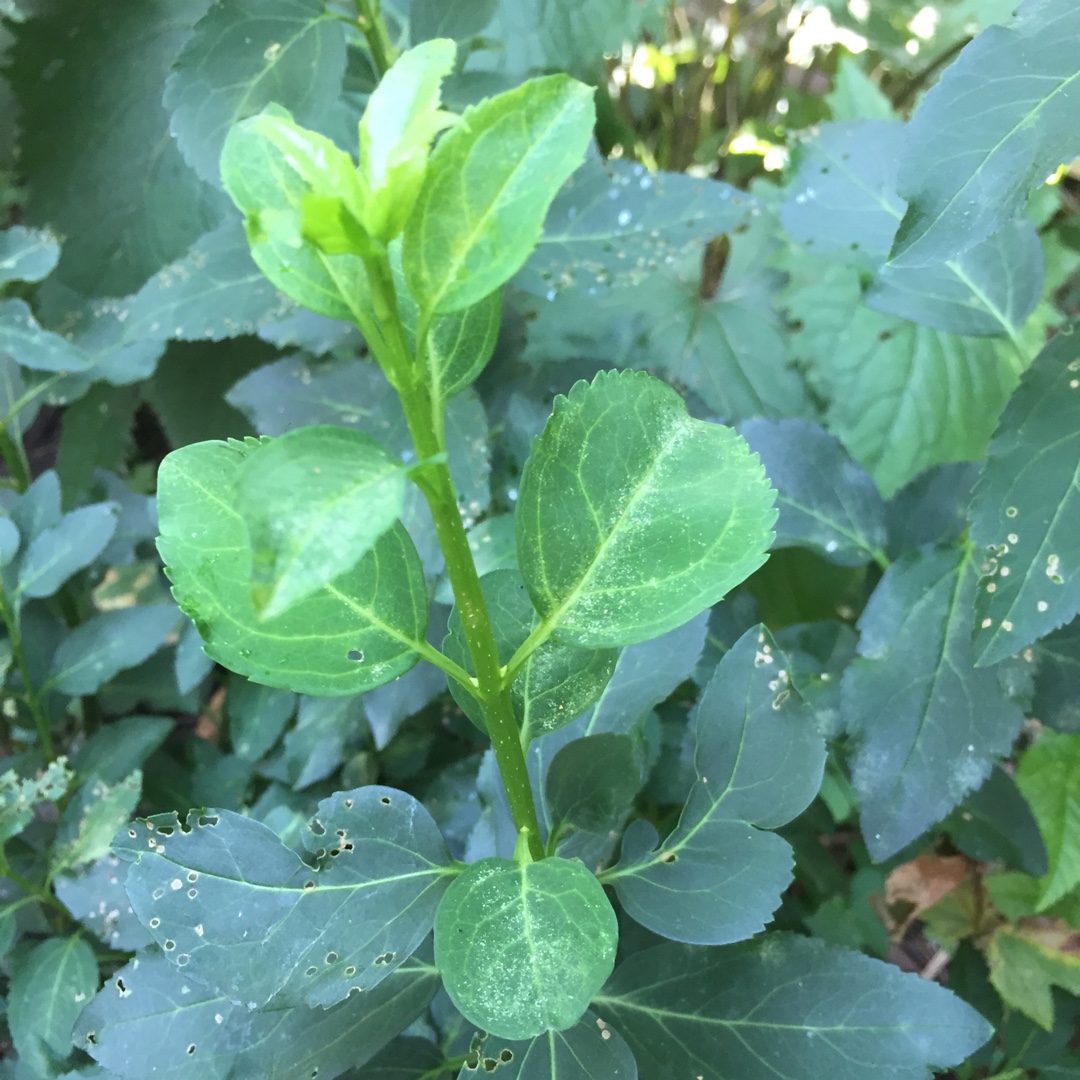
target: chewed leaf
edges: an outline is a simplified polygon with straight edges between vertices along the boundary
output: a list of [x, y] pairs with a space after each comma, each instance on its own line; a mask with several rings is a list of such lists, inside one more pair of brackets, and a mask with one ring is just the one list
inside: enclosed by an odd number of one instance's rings
[[545, 628], [565, 640], [593, 648], [638, 643], [678, 627], [712, 604], [761, 565], [773, 536], [775, 495], [757, 458], [733, 429], [692, 419], [678, 393], [650, 375], [626, 371], [600, 373], [591, 384], [578, 383], [565, 398], [557, 398], [552, 416], [533, 447], [524, 472], [516, 514], [519, 557], [524, 580]]
[[317, 865], [306, 864], [265, 825], [229, 811], [191, 812], [185, 823], [173, 813], [133, 824], [114, 847], [131, 864], [125, 885], [136, 913], [175, 966], [234, 1001], [255, 1008], [266, 1004], [327, 1006], [346, 998], [353, 989], [370, 990], [403, 963], [430, 931], [436, 907], [454, 873], [440, 832], [426, 811], [411, 796], [389, 788], [372, 786], [337, 794], [322, 801], [303, 838]]
[[176, 969], [160, 952], [147, 951], [121, 969], [101, 990], [79, 1018], [75, 1031], [76, 1045], [88, 1052], [100, 1065], [123, 1080], [145, 1080], [148, 1060], [172, 1080], [206, 1080], [231, 1075], [273, 1080], [336, 1076], [365, 1062], [427, 1007], [439, 987], [438, 972], [429, 964], [414, 959], [399, 967], [375, 988], [324, 1009], [249, 1010]]
[[1080, 329], [1067, 325], [1050, 341], [1033, 363], [1003, 413], [971, 504], [972, 538], [985, 552], [976, 604], [975, 653], [979, 665], [992, 664], [1021, 650], [1080, 613], [1080, 562], [1072, 556], [1080, 526], [1080, 425], [1076, 422], [1080, 403]]

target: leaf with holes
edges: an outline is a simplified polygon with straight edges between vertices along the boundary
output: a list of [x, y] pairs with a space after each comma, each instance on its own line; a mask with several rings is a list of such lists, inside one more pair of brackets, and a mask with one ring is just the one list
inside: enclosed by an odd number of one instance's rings
[[558, 398], [544, 431], [534, 443], [523, 477], [516, 514], [519, 558], [523, 577], [546, 634], [592, 648], [633, 644], [672, 630], [715, 602], [763, 563], [776, 517], [773, 492], [758, 461], [732, 429], [692, 419], [677, 392], [642, 372], [609, 372], [575, 386], [568, 397]]
[[577, 1024], [565, 1030], [546, 1032], [529, 1041], [509, 1041], [489, 1035], [475, 1053], [476, 1065], [471, 1055], [458, 1079], [467, 1080], [472, 1076], [491, 1072], [503, 1080], [637, 1080], [637, 1066], [629, 1046], [619, 1034], [590, 1010], [585, 1012]]
[[230, 1076], [256, 1076], [263, 1080], [295, 1080], [299, 1077], [335, 1077], [369, 1058], [424, 1011], [439, 987], [438, 973], [428, 962], [415, 958], [396, 969], [375, 988], [327, 1008], [251, 1011], [178, 971], [162, 954], [150, 950], [128, 964], [100, 991], [77, 1022], [75, 1043], [121, 1080], [145, 1080], [147, 1061], [153, 1060], [158, 1073], [169, 1080], [202, 1080]]
[[[549, 639], [538, 647], [522, 665], [511, 685], [511, 694], [515, 715], [520, 726], [523, 744], [570, 723], [599, 697], [613, 672], [618, 654], [613, 649], [587, 649]], [[490, 612], [501, 661], [506, 664], [538, 624], [539, 620], [517, 571], [506, 569], [491, 572], [480, 583]], [[446, 655], [472, 673], [473, 666], [457, 609], [450, 616], [448, 635], [442, 644]], [[452, 694], [465, 713], [484, 731], [484, 725], [479, 703], [456, 683], [451, 685]]]
[[975, 668], [970, 640], [977, 574], [968, 550], [924, 548], [909, 554], [889, 567], [859, 620], [859, 658], [846, 670], [842, 686], [842, 720], [855, 745], [851, 775], [860, 800], [862, 829], [871, 855], [879, 861], [897, 852], [946, 815], [987, 777], [994, 762], [1008, 752], [1023, 723], [1023, 713], [1003, 692], [996, 672]]
[[220, 184], [219, 157], [229, 128], [273, 102], [291, 110], [302, 123], [320, 126], [332, 118], [346, 62], [346, 37], [343, 24], [318, 0], [236, 0], [228, 5], [213, 5], [195, 28], [166, 81], [163, 104], [171, 112], [170, 129], [183, 156], [200, 176], [211, 184]]
[[495, 1035], [519, 1040], [575, 1026], [613, 967], [618, 936], [617, 918], [598, 880], [579, 862], [552, 857], [536, 862], [519, 863], [492, 857], [471, 864], [446, 892], [435, 919], [435, 959], [450, 998], [471, 1023]]
[[508, 281], [522, 266], [540, 235], [546, 213], [559, 186], [582, 161], [595, 119], [592, 90], [560, 74], [533, 81], [467, 109], [460, 123], [442, 138], [429, 160], [425, 181], [404, 234], [403, 262], [410, 289], [426, 319], [473, 305]]
[[1021, 214], [1031, 189], [1080, 150], [1075, 121], [1080, 94], [1080, 61], [1073, 46], [1080, 34], [1080, 9], [1070, 0], [1025, 0], [1011, 26], [991, 26], [972, 41], [920, 103], [911, 120], [900, 165], [899, 188], [909, 205], [893, 246], [892, 260], [899, 265], [926, 266], [967, 250]]
[[638, 953], [622, 963], [593, 1005], [596, 1012], [627, 1040], [636, 1059], [641, 1080], [699, 1076], [707, 1063], [722, 1063], [723, 1076], [744, 1080], [773, 1080], [779, 1066], [799, 1077], [862, 1080], [877, 1075], [903, 1080], [929, 1080], [932, 1066], [956, 1066], [990, 1037], [992, 1028], [974, 1009], [942, 987], [860, 954], [796, 935], [770, 934], [719, 950], [666, 944]]
[[246, 522], [252, 549], [252, 599], [262, 619], [273, 619], [353, 568], [403, 513], [406, 484], [405, 465], [366, 434], [337, 427], [321, 426], [297, 429], [259, 447], [244, 459], [237, 477], [237, 508]]
[[252, 602], [250, 541], [246, 525], [235, 507], [236, 485], [245, 460], [260, 444], [205, 442], [175, 450], [162, 464], [158, 479], [160, 530], [159, 547], [180, 605], [201, 630], [207, 654], [256, 682], [299, 692], [335, 696], [355, 694], [385, 683], [411, 668], [424, 648], [428, 606], [422, 568], [411, 540], [400, 526], [392, 527], [356, 566], [280, 616], [261, 620]]
[[824, 768], [825, 748], [810, 711], [791, 687], [788, 662], [762, 626], [746, 632], [719, 663], [693, 714], [696, 780], [677, 826], [661, 845], [655, 828], [644, 820], [636, 821], [625, 834], [620, 862], [602, 878], [613, 885], [625, 911], [644, 926], [668, 938], [699, 944], [726, 944], [755, 934], [767, 924], [792, 876], [792, 852], [787, 842], [771, 832], [799, 814], [817, 794]]
[[25, 301], [15, 298], [0, 300], [0, 354], [8, 354], [23, 367], [46, 372], [81, 372], [91, 367], [91, 360], [83, 351], [62, 336], [44, 329], [40, 326]]
[[430, 931], [438, 903], [454, 873], [437, 825], [411, 795], [374, 785], [324, 798], [303, 837], [314, 866], [305, 863], [263, 824], [230, 812], [192, 812], [185, 823], [174, 813], [135, 823], [115, 844], [116, 853], [131, 863], [125, 885], [136, 914], [182, 973], [217, 990], [231, 1000], [254, 1009], [272, 1001], [277, 1009], [292, 1005], [329, 1006], [347, 997], [353, 989], [370, 990], [403, 963]]
[[1072, 540], [1080, 531], [1080, 426], [1076, 423], [1080, 402], [1080, 333], [1071, 325], [1057, 334], [1038, 356], [1003, 413], [971, 504], [972, 538], [986, 553], [976, 604], [975, 655], [979, 665], [991, 664], [1017, 652], [1080, 613], [1080, 563], [1072, 554]]
[[35, 230], [16, 225], [0, 231], [0, 288], [12, 281], [36, 282], [46, 277], [56, 265], [60, 252], [59, 244], [52, 234], [44, 230]]

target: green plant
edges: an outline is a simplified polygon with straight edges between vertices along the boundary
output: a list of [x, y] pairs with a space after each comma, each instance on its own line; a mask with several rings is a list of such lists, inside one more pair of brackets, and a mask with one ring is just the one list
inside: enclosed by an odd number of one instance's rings
[[[627, 0], [328, 4], [311, 0], [64, 7], [0, 1], [13, 40], [5, 75], [23, 116], [18, 140], [0, 147], [13, 225], [0, 233], [0, 355], [5, 364], [0, 617], [7, 629], [0, 787], [0, 928], [11, 1047], [0, 1077], [466, 1078], [927, 1077], [935, 1067], [959, 1078], [1073, 1075], [1080, 972], [1072, 950], [1079, 884], [1076, 551], [1080, 347], [1075, 183], [1063, 166], [1077, 150], [1078, 14], [1070, 0], [1027, 0], [1012, 23], [989, 2], [923, 4], [726, 4], [717, 12]], [[34, 461], [42, 405], [64, 408], [55, 470]], [[800, 36], [825, 13], [867, 45], [857, 59], [835, 37], [807, 53]], [[921, 980], [885, 963], [890, 937], [932, 949]]]

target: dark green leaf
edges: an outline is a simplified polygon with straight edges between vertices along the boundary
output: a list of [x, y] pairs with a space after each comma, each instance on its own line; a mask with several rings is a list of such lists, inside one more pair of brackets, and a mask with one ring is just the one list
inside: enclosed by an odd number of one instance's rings
[[650, 173], [642, 164], [621, 160], [606, 161], [593, 154], [569, 179], [551, 205], [539, 242], [513, 284], [550, 300], [570, 290], [593, 298], [607, 286], [624, 287], [646, 282], [658, 269], [696, 254], [713, 237], [745, 226], [754, 208], [760, 210], [758, 199], [727, 184], [674, 172]]
[[146, 340], [217, 341], [255, 332], [260, 326], [279, 320], [294, 309], [293, 302], [276, 290], [254, 263], [240, 222], [231, 213], [220, 225], [197, 239], [184, 256], [164, 267], [133, 296], [116, 304], [113, 314], [124, 321], [119, 345], [135, 345]]
[[274, 746], [296, 708], [296, 695], [289, 692], [265, 687], [234, 675], [230, 681], [227, 702], [230, 738], [235, 753], [246, 760], [256, 762]]
[[56, 469], [60, 477], [68, 505], [73, 504], [76, 497], [90, 487], [95, 470], [121, 467], [129, 447], [134, 415], [139, 404], [139, 391], [133, 386], [114, 387], [106, 383], [98, 383], [81, 399], [66, 409], [57, 455]]
[[625, 834], [621, 862], [603, 878], [612, 884], [626, 912], [652, 931], [677, 940], [703, 944], [723, 944], [751, 936], [766, 925], [791, 879], [792, 857], [788, 843], [770, 832], [799, 814], [819, 791], [826, 752], [810, 711], [790, 686], [789, 665], [762, 627], [747, 632], [719, 663], [694, 713], [696, 780], [677, 826], [659, 847], [656, 829], [642, 820]]
[[270, 101], [290, 109], [300, 122], [317, 126], [328, 117], [337, 100], [345, 67], [345, 34], [342, 22], [332, 17], [320, 0], [242, 0], [228, 4], [214, 4], [196, 26], [166, 82], [163, 104], [171, 113], [170, 129], [184, 158], [205, 181], [220, 183], [219, 160], [226, 133], [234, 123], [257, 113]]
[[105, 944], [116, 950], [134, 951], [152, 943], [152, 938], [136, 917], [124, 887], [128, 867], [114, 855], [106, 855], [77, 874], [60, 874], [54, 879], [53, 886], [57, 897], [74, 917], [90, 930]]
[[780, 211], [786, 227], [797, 241], [859, 265], [876, 274], [865, 300], [871, 308], [952, 333], [1015, 337], [1039, 301], [1043, 277], [1043, 254], [1037, 233], [1029, 221], [1003, 223], [1000, 230], [968, 253], [943, 258], [938, 265], [913, 270], [884, 263], [906, 205], [896, 192], [897, 146], [905, 131], [899, 121], [860, 121], [822, 125], [803, 149], [792, 191]]
[[78, 1022], [76, 1042], [121, 1080], [144, 1080], [150, 1060], [160, 1080], [203, 1080], [246, 1076], [269, 1080], [295, 1080], [316, 1074], [322, 1080], [331, 1080], [375, 1053], [424, 1010], [438, 988], [438, 973], [430, 965], [411, 960], [375, 988], [326, 1009], [295, 1008], [253, 1012], [176, 971], [161, 954], [151, 951], [124, 967], [95, 998]]
[[427, 812], [409, 795], [387, 788], [373, 786], [340, 793], [322, 801], [303, 838], [317, 865], [308, 866], [266, 826], [228, 811], [189, 814], [186, 824], [175, 813], [133, 824], [115, 848], [130, 863], [126, 886], [135, 911], [177, 968], [251, 1009], [266, 1004], [328, 1006], [348, 997], [352, 989], [370, 990], [410, 956], [430, 930], [436, 906], [453, 874], [441, 835]]
[[426, 1080], [434, 1080], [451, 1069], [441, 1069], [447, 1058], [437, 1045], [425, 1038], [405, 1035], [397, 1037], [360, 1069], [350, 1072], [344, 1080]]
[[60, 254], [60, 247], [55, 237], [46, 230], [35, 230], [16, 225], [0, 232], [0, 288], [12, 281], [36, 282], [47, 276], [56, 265]]
[[16, 595], [32, 598], [50, 597], [74, 574], [92, 563], [106, 547], [117, 528], [119, 505], [106, 502], [81, 508], [66, 514], [55, 527], [41, 531], [30, 544], [20, 564]]
[[265, 775], [281, 780], [296, 790], [302, 790], [331, 775], [340, 767], [345, 747], [350, 741], [355, 743], [363, 729], [363, 709], [358, 698], [302, 698], [294, 728], [287, 733], [279, 750], [261, 765], [261, 770]]
[[410, 37], [414, 43], [442, 37], [463, 41], [481, 33], [490, 21], [498, 6], [499, 0], [413, 0], [409, 9], [409, 21]]
[[72, 1029], [78, 1017], [97, 990], [99, 977], [97, 965], [91, 946], [79, 936], [51, 938], [35, 946], [11, 980], [7, 1019], [12, 1041], [22, 1062], [46, 1075], [54, 1075], [53, 1065], [67, 1059], [72, 1051]]
[[1080, 697], [1076, 693], [1076, 688], [1080, 683], [1080, 623], [1074, 622], [1046, 636], [1033, 647], [1037, 663], [1032, 713], [1043, 723], [1062, 732], [1080, 735]]
[[732, 429], [691, 419], [680, 396], [660, 381], [638, 372], [600, 373], [592, 384], [578, 383], [567, 398], [557, 398], [552, 417], [535, 443], [523, 476], [516, 514], [519, 558], [525, 582], [542, 620], [541, 631], [594, 648], [641, 642], [675, 628], [715, 602], [763, 563], [776, 517], [773, 492], [758, 461]]
[[990, 447], [989, 458], [975, 491], [971, 507], [972, 539], [988, 551], [978, 592], [974, 648], [978, 664], [991, 664], [1014, 653], [1080, 613], [1080, 566], [1072, 564], [1070, 542], [1080, 529], [1080, 427], [1076, 419], [1080, 396], [1080, 336], [1069, 326], [1052, 339], [1020, 381], [1021, 385], [1006, 408]]
[[271, 619], [308, 598], [353, 568], [402, 514], [407, 480], [403, 463], [366, 434], [338, 427], [321, 426], [297, 429], [259, 447], [244, 459], [237, 477], [237, 507], [247, 525], [253, 556], [253, 598], [262, 619]]
[[1021, 795], [1013, 778], [1001, 768], [995, 767], [987, 781], [958, 807], [942, 825], [959, 850], [973, 858], [985, 862], [1003, 862], [1036, 877], [1045, 874], [1048, 869], [1046, 848], [1031, 810]]
[[66, 871], [72, 868], [97, 861], [107, 855], [114, 838], [134, 813], [141, 794], [142, 774], [137, 770], [113, 786], [98, 778], [88, 781], [65, 807], [59, 821], [56, 837], [50, 852], [50, 868], [52, 873]]
[[80, 372], [89, 368], [91, 361], [85, 353], [65, 338], [42, 328], [23, 300], [11, 298], [0, 301], [0, 353], [7, 353], [22, 366], [36, 370], [50, 372]]
[[889, 537], [889, 556], [895, 558], [924, 544], [951, 545], [968, 530], [967, 509], [980, 467], [975, 463], [959, 462], [939, 466], [922, 473], [895, 495], [886, 506], [886, 519]]
[[990, 27], [975, 39], [926, 95], [912, 117], [900, 173], [900, 190], [910, 205], [895, 241], [892, 258], [898, 265], [921, 266], [941, 261], [967, 250], [1021, 214], [1030, 191], [1079, 149], [1075, 120], [1080, 80], [1080, 64], [1072, 44], [1080, 34], [1080, 10], [1069, 0], [1025, 0], [1010, 27]]
[[798, 420], [775, 421], [753, 420], [740, 425], [738, 430], [761, 460], [771, 483], [779, 492], [775, 547], [804, 546], [840, 566], [858, 566], [872, 560], [884, 561], [885, 531], [885, 506], [872, 480], [851, 460], [838, 440], [814, 424]]
[[991, 1036], [990, 1026], [972, 1008], [941, 987], [857, 953], [842, 951], [801, 936], [772, 934], [719, 950], [667, 944], [636, 954], [622, 964], [593, 1006], [603, 1019], [624, 1036], [635, 1055], [642, 1080], [697, 1077], [707, 1070], [710, 1080], [773, 1080], [779, 1070], [800, 1080], [865, 1080], [870, 1076], [889, 1076], [891, 1080], [929, 1080], [932, 1066], [957, 1065]]
[[492, 1071], [504, 1080], [637, 1080], [637, 1066], [629, 1047], [619, 1034], [588, 1010], [575, 1026], [562, 1031], [549, 1031], [527, 1042], [514, 1042], [489, 1036], [480, 1048], [476, 1066], [468, 1062], [458, 1075], [458, 1080], [468, 1080]]
[[121, 671], [137, 666], [158, 650], [179, 620], [179, 611], [170, 603], [117, 609], [100, 613], [80, 625], [65, 638], [54, 655], [48, 679], [48, 687], [61, 693], [75, 696], [93, 693]]
[[553, 756], [546, 778], [546, 804], [552, 821], [561, 826], [599, 833], [615, 828], [622, 822], [641, 784], [641, 772], [636, 759], [634, 741], [627, 734], [601, 733], [569, 742]]
[[163, 462], [158, 479], [162, 555], [181, 606], [200, 628], [208, 655], [254, 681], [295, 691], [337, 696], [354, 694], [384, 683], [412, 667], [423, 644], [429, 610], [422, 570], [412, 542], [400, 527], [393, 528], [355, 567], [283, 615], [260, 621], [250, 599], [251, 562], [247, 528], [234, 507], [235, 483], [250, 447], [237, 443], [200, 443], [174, 452]]
[[[612, 649], [586, 649], [549, 639], [536, 649], [521, 667], [511, 686], [514, 711], [520, 725], [523, 744], [566, 725], [597, 700], [614, 669], [618, 654]], [[508, 569], [491, 572], [481, 582], [502, 662], [506, 664], [540, 622], [517, 571]], [[448, 635], [442, 644], [446, 655], [473, 673], [473, 664], [456, 607], [450, 618]], [[451, 690], [462, 709], [483, 731], [484, 725], [479, 703], [455, 683]]]
[[1023, 723], [1023, 713], [1002, 692], [996, 672], [974, 668], [970, 639], [977, 572], [966, 550], [921, 550], [893, 563], [875, 590], [859, 622], [859, 658], [848, 668], [843, 680], [842, 705], [844, 724], [857, 745], [852, 764], [853, 781], [860, 798], [862, 830], [872, 856], [879, 861], [895, 853], [938, 821], [986, 779], [994, 762], [1008, 752]]
[[523, 865], [503, 859], [485, 859], [469, 866], [447, 891], [435, 918], [435, 958], [454, 1006], [481, 1029], [509, 1039], [528, 1039], [549, 1030], [562, 1030], [576, 1024], [613, 967], [618, 936], [616, 916], [596, 877], [579, 862], [552, 857]]
[[1016, 775], [1017, 785], [1031, 807], [1046, 845], [1050, 868], [1042, 881], [1039, 909], [1044, 910], [1068, 893], [1080, 882], [1080, 838], [1075, 825], [1080, 809], [1080, 736], [1059, 734], [1044, 730], [1038, 743], [1028, 748], [1021, 758]]
[[591, 89], [558, 74], [534, 81], [466, 110], [461, 123], [443, 137], [431, 156], [424, 184], [404, 235], [403, 262], [411, 290], [426, 318], [471, 306], [505, 283], [522, 266], [540, 236], [543, 220], [558, 188], [581, 162], [594, 122]]
[[19, 171], [28, 184], [27, 219], [32, 225], [49, 225], [66, 238], [55, 277], [87, 295], [123, 296], [138, 288], [163, 265], [179, 257], [216, 222], [222, 200], [187, 168], [167, 129], [169, 116], [161, 104], [162, 82], [194, 24], [208, 8], [207, 0], [157, 0], [139, 5], [56, 7], [20, 25], [10, 75], [23, 115], [48, 118], [48, 122], [28, 124], [21, 133]]

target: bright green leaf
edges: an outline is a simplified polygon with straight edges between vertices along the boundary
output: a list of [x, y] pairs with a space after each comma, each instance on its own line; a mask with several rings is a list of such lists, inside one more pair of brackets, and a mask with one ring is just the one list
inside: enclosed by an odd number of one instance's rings
[[892, 565], [878, 585], [860, 619], [859, 657], [845, 672], [841, 696], [844, 723], [855, 744], [851, 775], [860, 800], [862, 830], [872, 856], [879, 861], [897, 852], [938, 821], [986, 779], [994, 762], [1009, 751], [1023, 723], [1023, 713], [1003, 692], [996, 672], [975, 668], [970, 644], [976, 570], [964, 549], [922, 550], [910, 554]]
[[645, 821], [636, 822], [625, 835], [620, 863], [603, 878], [613, 884], [625, 911], [646, 927], [671, 939], [700, 944], [724, 944], [750, 936], [765, 927], [792, 877], [792, 852], [787, 842], [770, 832], [802, 812], [818, 792], [825, 763], [825, 748], [810, 711], [791, 687], [789, 665], [763, 627], [749, 630], [722, 659], [698, 703], [692, 722], [695, 734], [694, 768], [697, 778], [675, 830], [659, 845], [657, 831]]
[[796, 1077], [865, 1080], [871, 1076], [889, 1076], [891, 1080], [929, 1080], [933, 1067], [957, 1065], [991, 1037], [991, 1027], [971, 1007], [942, 987], [855, 952], [841, 950], [798, 935], [770, 934], [719, 950], [666, 944], [633, 955], [621, 965], [594, 1005], [595, 1011], [627, 1040], [637, 1060], [641, 1080], [663, 1080], [707, 1074], [711, 1080], [775, 1080], [778, 1065]]
[[976, 607], [975, 653], [979, 664], [991, 664], [1024, 648], [1080, 612], [1080, 563], [1073, 563], [1070, 544], [1080, 529], [1080, 426], [1076, 423], [1080, 401], [1080, 337], [1071, 326], [1059, 332], [1041, 352], [1002, 415], [971, 505], [972, 539], [987, 551]]
[[432, 141], [439, 132], [452, 124], [455, 118], [440, 109], [440, 90], [443, 79], [454, 69], [456, 48], [451, 40], [437, 39], [427, 41], [402, 54], [385, 74], [371, 95], [360, 124], [360, 175], [366, 187], [362, 220], [369, 233], [385, 243], [401, 233], [413, 209], [423, 183]]
[[852, 461], [838, 440], [810, 422], [795, 420], [774, 421], [754, 420], [740, 424], [738, 431], [761, 460], [771, 483], [779, 492], [775, 548], [802, 546], [841, 566], [860, 566], [871, 560], [884, 561], [885, 533], [885, 506], [871, 478]]
[[716, 601], [763, 563], [776, 517], [773, 492], [758, 461], [732, 429], [691, 419], [679, 394], [653, 377], [633, 372], [600, 373], [591, 384], [578, 383], [567, 397], [557, 397], [551, 419], [533, 446], [522, 480], [516, 516], [519, 558], [525, 582], [545, 628], [572, 642], [593, 647], [622, 645], [643, 641], [677, 627]]
[[343, 24], [328, 12], [321, 0], [237, 0], [227, 5], [211, 5], [185, 46], [165, 84], [163, 104], [171, 112], [170, 129], [183, 156], [204, 181], [220, 184], [219, 159], [228, 128], [273, 102], [292, 111], [300, 122], [317, 126], [328, 118], [337, 102], [346, 60], [346, 37]]
[[276, 1008], [290, 1005], [329, 1006], [348, 997], [352, 989], [371, 990], [412, 954], [430, 930], [437, 905], [453, 873], [440, 832], [428, 814], [411, 796], [389, 788], [370, 786], [324, 798], [303, 837], [315, 867], [304, 862], [264, 825], [228, 811], [191, 812], [185, 825], [175, 813], [135, 823], [116, 845], [117, 854], [131, 862], [126, 887], [135, 911], [177, 968], [251, 1009], [274, 1001]]
[[528, 1039], [550, 1030], [561, 1030], [575, 1025], [613, 968], [618, 935], [616, 916], [596, 877], [579, 862], [554, 857], [524, 865], [493, 857], [470, 865], [446, 892], [435, 919], [435, 960], [455, 1007], [482, 1030], [507, 1039]]
[[1080, 961], [1068, 948], [1069, 930], [1057, 935], [1052, 927], [1042, 932], [1036, 927], [1006, 927], [999, 929], [990, 939], [987, 950], [991, 981], [1006, 1004], [1020, 1011], [1048, 1031], [1053, 1029], [1055, 1017], [1053, 989], [1056, 985], [1073, 994], [1080, 994]]
[[51, 938], [35, 946], [11, 980], [7, 1017], [11, 1038], [22, 1062], [45, 1075], [53, 1075], [54, 1064], [65, 1061], [73, 1051], [72, 1032], [75, 1022], [97, 990], [99, 977], [97, 963], [90, 945], [79, 936]]
[[559, 74], [530, 82], [466, 110], [461, 122], [445, 135], [431, 155], [424, 184], [404, 235], [404, 266], [410, 289], [425, 315], [442, 314], [473, 305], [506, 282], [520, 269], [539, 238], [546, 213], [560, 186], [581, 162], [594, 123], [593, 90]]
[[17, 593], [27, 598], [50, 597], [74, 574], [92, 563], [103, 551], [116, 531], [120, 507], [116, 503], [106, 502], [77, 509], [65, 515], [55, 527], [44, 530], [35, 536], [20, 564]]
[[[221, 172], [226, 191], [247, 217], [248, 238], [255, 263], [273, 285], [305, 307], [330, 318], [366, 325], [370, 291], [362, 259], [353, 254], [329, 254], [303, 234], [301, 213], [305, 196], [309, 193], [309, 183], [290, 160], [288, 154], [269, 137], [266, 121], [278, 120], [280, 132], [291, 130], [284, 117], [264, 113], [262, 117], [242, 122], [230, 129], [222, 151]], [[347, 154], [315, 135], [344, 182], [352, 163]]]
[[1043, 880], [1039, 902], [1040, 911], [1053, 904], [1080, 883], [1080, 736], [1044, 731], [1038, 742], [1024, 751], [1016, 775], [1016, 782], [1033, 811], [1047, 848], [1049, 868]]
[[[596, 701], [614, 670], [618, 654], [612, 649], [585, 649], [550, 639], [535, 649], [510, 685], [514, 711], [521, 728], [523, 744], [563, 727]], [[506, 664], [540, 622], [517, 570], [506, 569], [492, 572], [480, 582], [490, 612], [501, 661]], [[473, 665], [457, 609], [450, 616], [448, 637], [442, 643], [445, 654], [472, 673]], [[479, 703], [454, 683], [451, 690], [462, 709], [483, 731], [484, 725]]]
[[46, 230], [36, 230], [17, 225], [0, 231], [0, 287], [14, 281], [36, 282], [46, 277], [56, 265], [60, 252], [60, 247], [55, 237]]
[[160, 529], [159, 547], [181, 606], [200, 628], [208, 655], [256, 682], [300, 692], [335, 696], [356, 694], [388, 681], [412, 667], [423, 645], [429, 610], [422, 568], [411, 540], [399, 526], [386, 533], [358, 565], [279, 617], [260, 620], [250, 597], [251, 561], [247, 528], [234, 506], [236, 480], [250, 448], [243, 443], [199, 443], [173, 452], [163, 463], [158, 478]]
[[1073, 45], [1080, 35], [1080, 9], [1070, 0], [1025, 0], [1010, 27], [993, 26], [978, 35], [920, 103], [911, 120], [900, 170], [900, 190], [910, 204], [895, 241], [892, 258], [898, 265], [926, 266], [967, 250], [1020, 215], [1032, 189], [1080, 150], [1075, 120], [1080, 94], [1080, 59]]
[[438, 988], [438, 973], [428, 964], [411, 960], [376, 987], [329, 1008], [252, 1011], [178, 972], [161, 953], [147, 952], [127, 965], [103, 988], [78, 1021], [75, 1041], [121, 1080], [145, 1080], [148, 1060], [164, 1080], [217, 1080], [231, 1075], [257, 1077], [261, 1080], [294, 1080], [298, 1077], [335, 1077], [365, 1061], [425, 1010]]
[[471, 1080], [481, 1069], [493, 1072], [503, 1080], [637, 1080], [637, 1066], [630, 1048], [619, 1033], [597, 1018], [593, 1012], [587, 1011], [575, 1026], [559, 1031], [548, 1031], [527, 1042], [518, 1042], [488, 1037], [479, 1049], [477, 1069], [468, 1064], [458, 1075], [458, 1080]]
[[323, 426], [297, 429], [257, 448], [242, 462], [237, 479], [237, 507], [248, 527], [253, 556], [253, 599], [264, 620], [281, 614], [353, 568], [403, 512], [406, 484], [405, 465], [364, 433], [339, 427]]
[[95, 615], [74, 629], [62, 642], [53, 657], [48, 682], [49, 688], [74, 696], [94, 693], [118, 673], [140, 664], [160, 648], [168, 634], [174, 629], [180, 617], [175, 606], [170, 603], [116, 609]]
[[616, 828], [623, 820], [641, 785], [641, 772], [636, 758], [634, 740], [628, 735], [607, 732], [576, 739], [560, 749], [553, 757], [546, 776], [546, 803], [552, 822], [562, 826], [598, 833]]

